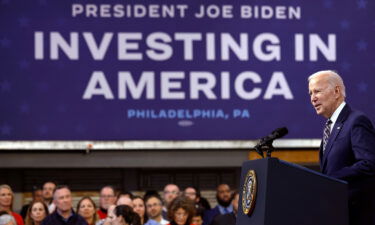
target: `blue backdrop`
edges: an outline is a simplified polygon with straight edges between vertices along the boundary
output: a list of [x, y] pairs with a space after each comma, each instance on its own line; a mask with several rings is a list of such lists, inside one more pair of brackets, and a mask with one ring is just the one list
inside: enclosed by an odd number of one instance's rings
[[324, 121], [315, 112], [310, 103], [307, 87], [307, 77], [318, 70], [333, 69], [341, 74], [347, 87], [347, 102], [355, 108], [367, 113], [374, 122], [375, 116], [374, 88], [375, 80], [375, 7], [373, 1], [357, 0], [333, 1], [329, 0], [259, 1], [220, 1], [216, 0], [196, 1], [144, 1], [107, 0], [97, 1], [1, 0], [0, 5], [0, 140], [228, 140], [241, 140], [256, 139], [267, 134], [277, 127], [286, 126], [290, 129], [287, 138], [309, 139], [321, 137]]

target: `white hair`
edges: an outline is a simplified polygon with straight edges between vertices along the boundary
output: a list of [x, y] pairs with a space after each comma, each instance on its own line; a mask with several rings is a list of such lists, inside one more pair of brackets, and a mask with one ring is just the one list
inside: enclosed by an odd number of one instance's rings
[[339, 86], [341, 90], [343, 97], [347, 97], [346, 96], [345, 86], [343, 80], [340, 75], [336, 72], [332, 70], [321, 70], [323, 71], [319, 71], [313, 74], [308, 77], [308, 82], [309, 82], [313, 79], [322, 74], [325, 74], [329, 84], [332, 88], [335, 88], [335, 86]]
[[16, 224], [16, 222], [13, 216], [12, 216], [8, 214], [4, 214], [0, 216], [0, 225], [6, 225], [10, 222], [13, 222], [11, 223]]

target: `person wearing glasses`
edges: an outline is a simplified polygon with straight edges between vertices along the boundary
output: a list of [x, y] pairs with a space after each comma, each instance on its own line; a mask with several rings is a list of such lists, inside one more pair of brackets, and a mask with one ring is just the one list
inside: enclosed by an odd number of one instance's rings
[[117, 201], [115, 190], [112, 186], [106, 185], [108, 186], [104, 186], [100, 191], [99, 206], [99, 208], [97, 212], [99, 216], [100, 219], [105, 219], [107, 216], [107, 214], [109, 206], [117, 204], [116, 203], [116, 199]]
[[180, 195], [180, 191], [179, 187], [175, 184], [167, 184], [164, 188], [163, 194], [164, 204], [165, 204], [163, 208], [163, 217], [167, 217], [167, 212], [168, 208], [172, 201]]
[[149, 219], [146, 224], [147, 225], [165, 225], [169, 224], [169, 221], [165, 220], [167, 219], [162, 216], [162, 207], [163, 209], [162, 199], [157, 195], [150, 195], [145, 198], [145, 202], [147, 215]]

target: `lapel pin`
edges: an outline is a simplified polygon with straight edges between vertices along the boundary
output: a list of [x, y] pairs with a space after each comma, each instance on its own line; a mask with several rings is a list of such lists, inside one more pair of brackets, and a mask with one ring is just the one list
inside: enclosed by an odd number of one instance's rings
[[337, 127], [338, 131], [341, 127]]

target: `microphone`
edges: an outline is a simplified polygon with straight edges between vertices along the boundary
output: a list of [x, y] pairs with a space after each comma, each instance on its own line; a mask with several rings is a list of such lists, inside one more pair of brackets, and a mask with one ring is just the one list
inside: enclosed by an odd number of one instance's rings
[[276, 139], [280, 138], [288, 134], [288, 129], [285, 127], [281, 127], [283, 128], [278, 128], [273, 131], [272, 132], [271, 134], [260, 139], [259, 143], [255, 146], [256, 149], [260, 147], [271, 143]]

